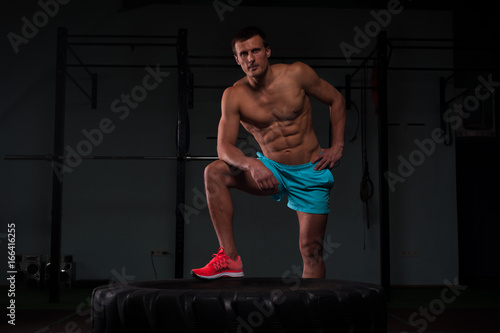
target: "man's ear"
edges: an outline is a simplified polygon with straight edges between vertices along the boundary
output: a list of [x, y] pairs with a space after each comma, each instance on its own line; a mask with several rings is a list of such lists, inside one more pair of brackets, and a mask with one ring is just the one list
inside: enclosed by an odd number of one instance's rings
[[234, 54], [234, 57], [237, 64], [240, 65], [240, 63], [238, 59], [237, 55]]
[[266, 55], [268, 59], [271, 55], [271, 50], [269, 46], [267, 47], [266, 48]]

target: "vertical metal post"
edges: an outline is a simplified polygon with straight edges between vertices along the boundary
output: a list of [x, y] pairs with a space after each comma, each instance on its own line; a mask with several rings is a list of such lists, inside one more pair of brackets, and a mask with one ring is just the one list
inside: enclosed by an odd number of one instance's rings
[[378, 36], [377, 47], [377, 63], [378, 115], [379, 145], [379, 207], [380, 229], [380, 251], [381, 285], [385, 290], [388, 300], [390, 299], [390, 277], [391, 273], [390, 266], [390, 234], [389, 211], [389, 187], [384, 175], [388, 170], [388, 115], [387, 78], [388, 56], [387, 50], [388, 48], [386, 32], [382, 31]]
[[176, 217], [175, 274], [175, 278], [182, 278], [184, 267], [184, 222], [183, 211], [185, 203], [185, 177], [187, 145], [188, 135], [187, 131], [188, 109], [188, 79], [187, 56], [187, 29], [179, 29], [177, 44], [178, 80], [178, 102], [177, 135], [177, 178], [176, 201]]
[[440, 126], [443, 134], [444, 140], [444, 144], [448, 146], [452, 144], [451, 129], [449, 123], [446, 122], [444, 115], [447, 109], [446, 94], [446, 89], [447, 79], [443, 77], [440, 77], [439, 84], [440, 106]]
[[444, 134], [446, 130], [445, 123], [445, 121], [443, 115], [445, 111], [446, 107], [446, 80], [444, 77], [440, 77], [439, 84], [440, 107], [440, 126]]
[[91, 76], [92, 83], [91, 100], [91, 108], [93, 109], [97, 109], [97, 77], [98, 77], [97, 73], [92, 73]]
[[[494, 111], [493, 109], [494, 115], [494, 122], [495, 134], [498, 148], [499, 146], [500, 148], [500, 118], [499, 120], [500, 111], [499, 113], [500, 108], [499, 103], [496, 101], [499, 101], [500, 93], [500, 89], [495, 89], [495, 91], [491, 94], [493, 94], [493, 98], [494, 104], [493, 103]], [[500, 71], [497, 66], [497, 69], [494, 70], [493, 75], [493, 82], [497, 82], [500, 78]], [[451, 137], [452, 133], [450, 133]]]
[[352, 79], [351, 75], [347, 74], [346, 76], [345, 74], [345, 95], [346, 109], [349, 110], [351, 109], [351, 85]]
[[61, 166], [65, 163], [62, 157], [64, 153], [65, 98], [66, 61], [67, 39], [67, 32], [66, 28], [58, 28], [57, 45], [56, 82], [55, 104], [54, 135], [54, 147], [52, 193], [51, 246], [50, 268], [49, 297], [49, 302], [59, 302], [60, 263], [61, 249], [62, 215], [63, 189], [63, 177], [62, 172], [63, 168], [58, 168], [54, 167], [54, 162]]

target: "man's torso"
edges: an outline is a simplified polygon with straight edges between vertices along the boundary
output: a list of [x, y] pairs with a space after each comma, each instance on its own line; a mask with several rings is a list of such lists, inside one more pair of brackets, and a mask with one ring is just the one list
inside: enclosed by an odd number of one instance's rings
[[319, 152], [320, 148], [312, 126], [312, 109], [310, 100], [305, 91], [300, 85], [300, 81], [290, 73], [290, 65], [272, 65], [275, 78], [270, 86], [265, 89], [254, 89], [243, 79], [235, 84], [238, 89], [238, 101], [241, 123], [247, 131], [253, 135], [260, 146], [265, 156], [280, 163], [292, 165], [303, 164], [309, 162], [315, 154]]

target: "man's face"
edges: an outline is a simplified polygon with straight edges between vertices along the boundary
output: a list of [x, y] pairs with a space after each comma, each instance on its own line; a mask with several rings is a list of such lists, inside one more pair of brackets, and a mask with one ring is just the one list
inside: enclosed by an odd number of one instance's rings
[[263, 75], [267, 70], [269, 64], [268, 61], [271, 52], [269, 47], [265, 48], [262, 38], [258, 35], [250, 38], [250, 39], [243, 41], [239, 41], [235, 43], [235, 59], [238, 64], [247, 75], [253, 77]]

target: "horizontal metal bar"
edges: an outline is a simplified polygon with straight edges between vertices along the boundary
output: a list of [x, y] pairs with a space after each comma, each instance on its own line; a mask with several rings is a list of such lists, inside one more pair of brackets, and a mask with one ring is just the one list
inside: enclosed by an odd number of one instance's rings
[[391, 49], [416, 49], [427, 50], [425, 49], [436, 50], [442, 49], [445, 50], [451, 50], [455, 48], [452, 46], [419, 46], [411, 45], [407, 46], [397, 45], [391, 45]]
[[198, 89], [225, 89], [229, 87], [229, 85], [193, 85], [193, 88]]
[[187, 58], [190, 59], [212, 59], [229, 60], [234, 60], [234, 56], [228, 56], [210, 55], [188, 55]]
[[[458, 68], [446, 67], [388, 67], [388, 70], [397, 71], [488, 71], [497, 70], [494, 68], [464, 68], [456, 67]], [[88, 64], [84, 65], [78, 64], [68, 64], [67, 67], [106, 68], [140, 68], [142, 69], [146, 67], [158, 67], [154, 64], [137, 64], [133, 65], [127, 64], [119, 65], [121, 64]], [[341, 65], [309, 65], [313, 68], [326, 69], [359, 69], [359, 66]], [[236, 65], [190, 65], [190, 67], [207, 68], [228, 68], [239, 69], [240, 67]], [[173, 69], [179, 67], [176, 65], [159, 65], [158, 68], [169, 69]], [[377, 66], [373, 66], [365, 66], [362, 68], [371, 69], [377, 68]]]
[[[426, 124], [424, 123], [406, 123], [407, 126], [426, 126]], [[387, 126], [399, 126], [404, 125], [406, 124], [396, 123], [388, 123]]]
[[498, 41], [497, 40], [477, 39], [471, 40], [473, 39], [464, 39], [442, 38], [388, 38], [388, 41], [418, 41], [439, 42], [446, 42], [475, 43], [498, 43]]
[[[273, 56], [274, 61], [275, 60], [313, 60], [311, 61], [318, 60], [333, 60], [331, 61], [339, 60], [344, 61], [348, 59], [344, 56], [330, 57], [281, 57]], [[376, 60], [376, 58], [368, 57], [349, 57], [350, 60]]]
[[68, 38], [120, 38], [178, 38], [178, 36], [176, 35], [163, 35], [165, 36], [159, 35], [67, 35]]
[[[379, 88], [376, 86], [350, 86], [349, 89], [354, 90], [375, 90]], [[347, 87], [345, 86], [334, 86], [338, 89], [347, 89]]]
[[4, 155], [4, 160], [45, 160], [49, 161], [54, 160], [75, 160], [73, 159], [82, 160], [176, 160], [180, 159], [189, 160], [216, 160], [219, 158], [215, 156], [187, 156], [183, 157], [171, 156], [89, 156], [69, 157], [65, 156], [45, 155]]
[[[83, 157], [83, 156], [78, 158], [78, 159], [87, 160], [176, 160], [179, 159], [175, 156], [87, 156]], [[69, 160], [67, 159], [72, 159], [74, 158], [65, 157], [64, 159]]]
[[[342, 56], [329, 57], [325, 56], [324, 57], [302, 56], [273, 56], [272, 59], [277, 60], [295, 60], [299, 59], [306, 60], [346, 60], [346, 57]], [[226, 56], [196, 55], [192, 55], [187, 57], [190, 59], [211, 59], [230, 60], [234, 60], [234, 56]], [[353, 60], [367, 60], [371, 59], [375, 60], [375, 58], [367, 57], [359, 57], [353, 56], [355, 57], [348, 57]]]
[[236, 68], [234, 69], [241, 68], [236, 64], [230, 64], [232, 65], [224, 64], [190, 64], [187, 66], [194, 68]]
[[[333, 69], [355, 69], [359, 68], [359, 66], [349, 65], [310, 65], [310, 67], [314, 68]], [[364, 68], [377, 68], [377, 66], [364, 66]]]
[[494, 68], [464, 68], [456, 67], [458, 68], [448, 67], [397, 67], [388, 67], [388, 70], [401, 71], [466, 71], [473, 71], [471, 72], [480, 71], [488, 71], [497, 70]]
[[50, 161], [56, 158], [55, 157], [54, 155], [4, 155], [4, 160], [45, 160]]
[[[215, 139], [216, 141], [217, 137], [218, 136], [209, 136], [205, 138], [211, 140]], [[248, 138], [241, 137], [237, 137], [237, 140], [247, 140]]]
[[67, 45], [71, 45], [92, 46], [143, 46], [174, 47], [178, 45], [174, 43], [144, 43], [132, 42], [124, 43], [126, 42], [121, 43], [117, 42], [69, 42], [71, 43], [67, 43]]
[[186, 156], [185, 159], [188, 160], [217, 160], [220, 158], [216, 156]]
[[[388, 70], [402, 70], [429, 71], [488, 71], [495, 70], [495, 68], [464, 68], [456, 67], [458, 68], [438, 67], [388, 67]], [[155, 67], [158, 65], [152, 64], [139, 64], [133, 65], [125, 64], [121, 65], [117, 64], [89, 64], [85, 65], [75, 64], [68, 64], [67, 67], [76, 67], [99, 68], [143, 68], [148, 66], [151, 67]], [[358, 69], [360, 66], [340, 65], [311, 65], [312, 68], [335, 69]], [[240, 67], [236, 65], [203, 65], [190, 65], [190, 67], [209, 68], [230, 68], [239, 69]], [[177, 68], [177, 65], [159, 65], [159, 68]], [[377, 68], [377, 66], [364, 66], [364, 68], [370, 69]]]
[[[224, 85], [226, 86], [220, 85], [194, 85], [193, 88], [198, 89], [225, 89], [229, 87], [230, 86]], [[367, 90], [374, 89], [372, 90], [378, 89], [377, 86], [351, 86], [350, 89], [357, 90]], [[338, 89], [344, 89], [347, 87], [343, 86], [334, 86]]]
[[419, 46], [411, 45], [407, 46], [399, 45], [391, 45], [392, 50], [393, 49], [411, 49], [432, 50], [484, 50], [495, 49], [495, 46], [441, 46]]
[[103, 68], [140, 68], [144, 69], [146, 67], [152, 67], [156, 68], [157, 66], [160, 68], [176, 68], [179, 66], [175, 65], [167, 65], [145, 64], [88, 64], [84, 65], [76, 64], [68, 64], [67, 67], [72, 67]]
[[455, 41], [454, 39], [446, 38], [389, 38], [386, 40], [391, 41], [422, 41], [441, 42], [451, 42]]
[[[241, 68], [237, 65], [215, 64], [190, 64], [189, 67], [200, 68], [231, 68], [238, 69]], [[333, 69], [354, 69], [359, 67], [360, 66], [348, 65], [318, 65], [310, 64], [310, 67], [314, 68]], [[364, 68], [374, 68], [377, 66], [367, 66]]]

